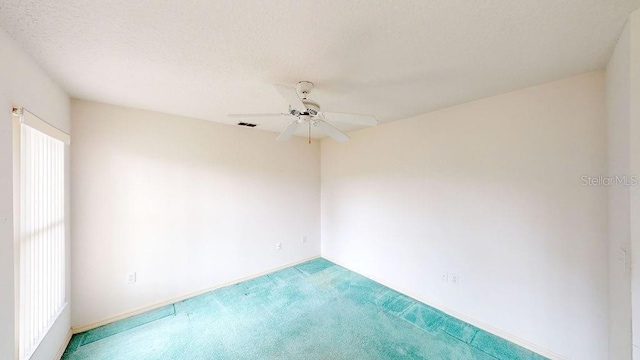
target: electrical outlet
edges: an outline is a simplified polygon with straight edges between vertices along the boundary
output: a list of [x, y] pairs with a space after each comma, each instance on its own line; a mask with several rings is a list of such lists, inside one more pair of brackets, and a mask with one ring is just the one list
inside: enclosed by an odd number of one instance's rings
[[303, 243], [306, 243], [307, 241], [307, 236], [303, 236], [301, 239], [302, 244]]
[[460, 279], [458, 274], [453, 273], [449, 275], [450, 278], [450, 282], [454, 284], [455, 285], [459, 285]]
[[282, 248], [282, 244], [281, 242], [277, 242], [276, 245], [276, 250], [281, 250]]
[[449, 278], [448, 273], [443, 273], [442, 272], [441, 277], [442, 282], [448, 282], [449, 280]]
[[126, 283], [128, 284], [132, 284], [136, 282], [136, 272], [131, 272], [126, 275]]

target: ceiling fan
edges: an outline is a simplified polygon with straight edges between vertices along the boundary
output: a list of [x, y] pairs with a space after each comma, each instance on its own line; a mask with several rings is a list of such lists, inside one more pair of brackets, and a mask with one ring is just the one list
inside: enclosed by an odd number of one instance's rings
[[289, 140], [300, 127], [305, 126], [308, 128], [308, 134], [309, 143], [311, 143], [311, 129], [316, 128], [335, 140], [339, 142], [345, 142], [351, 138], [328, 122], [328, 121], [350, 124], [369, 126], [373, 126], [377, 125], [377, 121], [375, 117], [371, 115], [339, 113], [322, 111], [319, 104], [308, 98], [310, 92], [314, 85], [308, 81], [299, 81], [295, 88], [277, 84], [274, 85], [276, 89], [285, 99], [289, 105], [289, 111], [285, 113], [269, 114], [230, 114], [229, 117], [234, 118], [250, 118], [252, 119], [282, 117], [291, 118], [291, 122], [280, 134], [276, 140], [279, 141]]

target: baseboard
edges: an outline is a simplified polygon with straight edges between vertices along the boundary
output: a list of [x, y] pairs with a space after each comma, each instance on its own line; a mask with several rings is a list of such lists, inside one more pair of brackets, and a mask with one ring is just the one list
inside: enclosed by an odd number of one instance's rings
[[65, 339], [65, 340], [62, 345], [59, 349], [54, 359], [56, 360], [60, 360], [64, 354], [65, 351], [68, 346], [73, 334], [73, 333], [72, 329], [69, 329], [69, 330]]
[[256, 273], [252, 274], [248, 276], [236, 279], [203, 289], [181, 296], [173, 298], [157, 303], [139, 308], [116, 316], [111, 317], [92, 323], [81, 326], [72, 327], [73, 334], [80, 333], [124, 319], [152, 310], [191, 298], [220, 288], [232, 285], [268, 274], [269, 273], [300, 264], [320, 257], [320, 255], [316, 255], [302, 260], [290, 263]]
[[414, 294], [389, 283], [369, 274], [354, 270], [348, 266], [327, 256], [322, 255], [322, 257], [353, 272], [357, 273], [383, 285], [439, 310], [453, 317], [463, 321], [491, 334], [498, 336], [522, 347], [537, 353], [552, 360], [569, 360], [569, 359], [547, 349], [541, 347], [535, 344], [520, 338], [512, 334], [497, 328], [464, 314], [448, 308], [429, 299]]

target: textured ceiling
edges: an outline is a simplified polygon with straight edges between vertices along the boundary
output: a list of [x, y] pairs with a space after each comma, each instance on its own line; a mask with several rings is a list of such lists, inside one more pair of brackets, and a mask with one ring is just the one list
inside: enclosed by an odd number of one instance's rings
[[[227, 113], [283, 112], [288, 106], [270, 84], [277, 83], [294, 85], [298, 80], [308, 80], [317, 84], [311, 95], [327, 111], [373, 114], [384, 123], [444, 107], [604, 67], [628, 14], [640, 6], [640, 0], [450, 0], [412, 1], [280, 0], [266, 1], [72, 0], [43, 1], [27, 0], [0, 0], [0, 26], [15, 39], [74, 97], [228, 123]], [[284, 121], [261, 122], [258, 128], [279, 131], [286, 125]], [[346, 131], [354, 128], [338, 126]]]

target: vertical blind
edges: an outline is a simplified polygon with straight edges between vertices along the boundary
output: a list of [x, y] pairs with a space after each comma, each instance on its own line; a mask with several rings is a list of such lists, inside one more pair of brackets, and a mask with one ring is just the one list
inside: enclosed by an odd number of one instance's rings
[[37, 347], [66, 305], [65, 295], [65, 175], [65, 138], [50, 136], [57, 131], [40, 131], [50, 126], [29, 114], [22, 113], [20, 127], [20, 152], [19, 225], [19, 285], [19, 337], [20, 359], [28, 359]]

